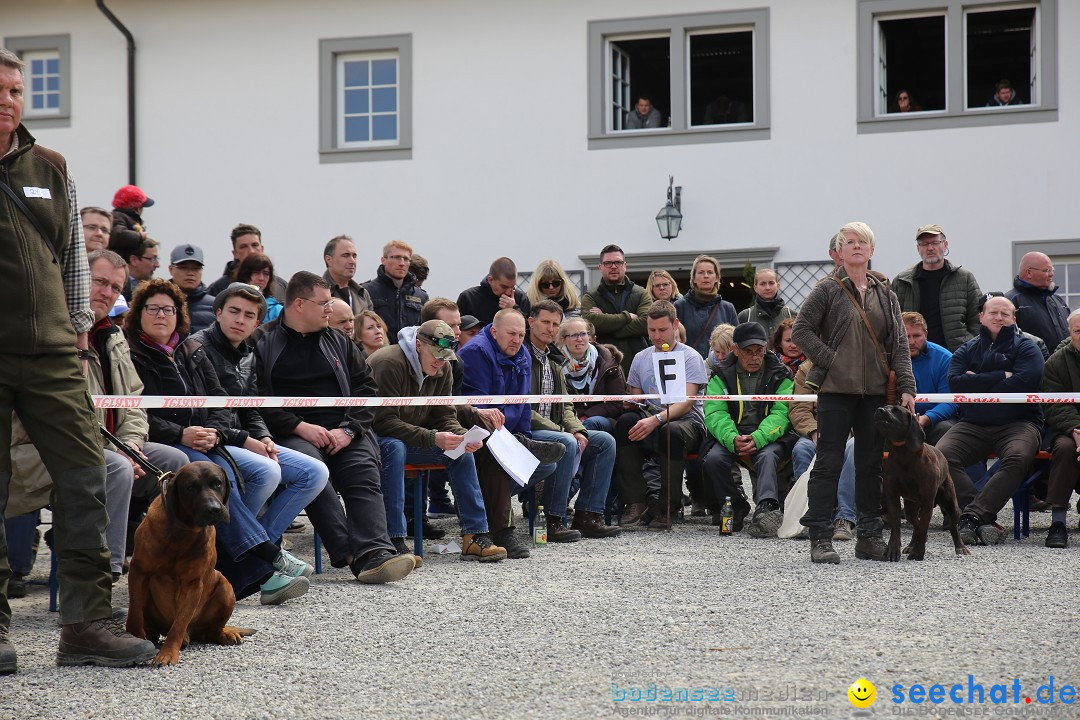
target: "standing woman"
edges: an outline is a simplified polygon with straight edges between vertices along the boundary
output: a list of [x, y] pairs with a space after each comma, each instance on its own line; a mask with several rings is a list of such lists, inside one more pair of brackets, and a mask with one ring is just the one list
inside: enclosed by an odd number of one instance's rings
[[544, 300], [551, 300], [557, 303], [563, 310], [564, 318], [580, 316], [581, 312], [580, 298], [574, 285], [556, 260], [548, 259], [541, 261], [532, 275], [527, 294], [530, 304], [534, 305]]
[[665, 300], [674, 304], [681, 296], [679, 289], [676, 282], [669, 272], [661, 269], [652, 271], [646, 284], [646, 292], [655, 300]]
[[831, 545], [838, 484], [848, 433], [853, 433], [855, 444], [856, 558], [883, 561], [886, 547], [882, 537], [882, 461], [883, 439], [874, 424], [874, 411], [885, 404], [889, 370], [895, 372], [896, 392], [903, 406], [914, 414], [915, 383], [900, 309], [895, 294], [867, 269], [875, 248], [873, 231], [863, 222], [852, 222], [842, 227], [838, 236], [840, 265], [833, 274], [819, 281], [802, 307], [795, 322], [792, 338], [814, 364], [807, 376], [807, 386], [817, 392], [818, 441], [817, 460], [808, 484], [809, 508], [800, 522], [809, 528], [812, 563], [837, 563], [841, 560]]
[[267, 310], [263, 322], [270, 322], [277, 319], [280, 315], [283, 307], [280, 299], [274, 298], [274, 289], [278, 285], [272, 261], [266, 255], [260, 254], [249, 254], [244, 260], [240, 262], [233, 274], [233, 281], [250, 284], [258, 288], [266, 300]]
[[694, 348], [705, 360], [710, 354], [709, 340], [712, 330], [719, 324], [739, 325], [738, 316], [733, 304], [720, 297], [720, 269], [716, 259], [706, 255], [699, 255], [693, 263], [691, 275], [691, 290], [674, 303], [680, 325], [686, 329], [686, 344]]

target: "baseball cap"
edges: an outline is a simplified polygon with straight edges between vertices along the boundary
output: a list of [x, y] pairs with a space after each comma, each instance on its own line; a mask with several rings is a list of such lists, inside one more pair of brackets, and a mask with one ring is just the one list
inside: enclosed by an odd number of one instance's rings
[[764, 327], [760, 324], [756, 322], [746, 322], [739, 325], [735, 328], [732, 338], [733, 343], [740, 348], [745, 348], [751, 345], [767, 345], [768, 341]]
[[192, 261], [204, 266], [204, 260], [203, 251], [198, 247], [191, 244], [183, 244], [173, 249], [170, 256], [170, 264], [175, 265], [184, 262]]
[[459, 346], [454, 337], [454, 333], [448, 324], [440, 320], [428, 320], [418, 328], [417, 338], [431, 346], [433, 354], [437, 359], [447, 360], [455, 357], [454, 350]]
[[461, 315], [460, 330], [469, 330], [482, 324], [479, 319], [471, 315]]
[[215, 313], [223, 308], [226, 301], [231, 297], [239, 295], [244, 299], [254, 302], [259, 305], [258, 316], [259, 321], [261, 323], [267, 312], [267, 303], [261, 291], [255, 286], [249, 283], [233, 282], [214, 297], [213, 306]]
[[919, 227], [916, 232], [916, 240], [924, 234], [944, 235], [944, 232], [940, 225], [936, 224], [928, 224]]
[[133, 209], [143, 207], [149, 207], [154, 205], [154, 200], [148, 197], [143, 190], [134, 185], [125, 185], [118, 190], [115, 194], [112, 203], [114, 208], [121, 209]]

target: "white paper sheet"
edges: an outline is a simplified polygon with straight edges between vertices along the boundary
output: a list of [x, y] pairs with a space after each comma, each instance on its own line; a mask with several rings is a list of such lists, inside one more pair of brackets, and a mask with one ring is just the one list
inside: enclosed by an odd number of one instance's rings
[[518, 484], [524, 487], [540, 463], [538, 459], [523, 446], [513, 434], [504, 427], [491, 434], [487, 446], [501, 466], [511, 475]]
[[462, 442], [456, 448], [443, 452], [449, 459], [455, 459], [461, 456], [466, 450], [467, 445], [473, 443], [481, 442], [489, 436], [489, 432], [484, 428], [475, 425], [467, 431]]

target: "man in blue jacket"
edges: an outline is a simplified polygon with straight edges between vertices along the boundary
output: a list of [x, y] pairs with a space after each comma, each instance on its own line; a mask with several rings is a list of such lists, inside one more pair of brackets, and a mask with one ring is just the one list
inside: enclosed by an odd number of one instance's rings
[[[995, 522], [998, 511], [1006, 504], [1026, 477], [1040, 445], [1043, 420], [1042, 408], [1037, 404], [982, 404], [960, 403], [957, 422], [937, 445], [948, 461], [961, 513], [959, 531], [964, 543], [990, 545], [1001, 543], [1004, 530]], [[1039, 391], [1044, 367], [1043, 355], [1034, 341], [1017, 331], [1014, 306], [1005, 296], [987, 297], [979, 315], [981, 327], [980, 335], [961, 346], [953, 356], [949, 369], [949, 386], [952, 393], [1010, 393]], [[964, 468], [983, 459], [993, 452], [1001, 459], [999, 468], [981, 490], [977, 489]]]
[[[952, 355], [945, 347], [928, 340], [928, 323], [919, 312], [903, 312], [902, 317], [906, 331], [913, 372], [918, 392], [925, 394], [940, 393], [949, 393], [948, 373]], [[916, 403], [918, 421], [926, 436], [926, 441], [935, 446], [949, 429], [954, 425], [958, 407], [953, 403]]]

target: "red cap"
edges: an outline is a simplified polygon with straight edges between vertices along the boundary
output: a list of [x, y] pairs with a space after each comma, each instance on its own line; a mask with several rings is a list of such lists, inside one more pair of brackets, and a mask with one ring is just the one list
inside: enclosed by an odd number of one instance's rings
[[121, 209], [135, 209], [143, 207], [149, 207], [153, 205], [154, 201], [148, 197], [141, 189], [133, 185], [126, 185], [119, 189], [115, 194], [112, 203], [114, 208]]

